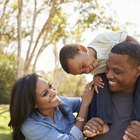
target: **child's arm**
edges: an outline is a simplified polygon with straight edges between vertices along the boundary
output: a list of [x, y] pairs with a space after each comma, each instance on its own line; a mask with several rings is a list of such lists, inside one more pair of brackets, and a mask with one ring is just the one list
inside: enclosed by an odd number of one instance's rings
[[103, 88], [104, 84], [102, 80], [101, 76], [95, 75], [93, 78], [94, 88], [97, 93], [98, 93], [98, 88]]

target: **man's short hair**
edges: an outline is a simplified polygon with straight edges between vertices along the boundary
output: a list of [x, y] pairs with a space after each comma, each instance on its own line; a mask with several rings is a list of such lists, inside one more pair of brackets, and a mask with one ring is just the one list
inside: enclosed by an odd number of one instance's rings
[[140, 44], [139, 43], [135, 44], [137, 43], [123, 42], [122, 43], [116, 44], [111, 50], [112, 53], [124, 55], [128, 55], [128, 59], [133, 63], [135, 64], [133, 65], [139, 66], [140, 64]]
[[62, 67], [65, 72], [69, 73], [68, 63], [68, 59], [72, 58], [70, 59], [72, 59], [79, 53], [78, 44], [69, 44], [65, 45], [65, 46], [61, 48], [59, 55], [59, 60]]

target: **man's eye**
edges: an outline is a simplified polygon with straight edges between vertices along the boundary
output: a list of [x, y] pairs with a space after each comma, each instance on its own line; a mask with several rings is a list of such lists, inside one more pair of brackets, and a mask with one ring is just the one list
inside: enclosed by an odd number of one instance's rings
[[119, 70], [114, 70], [115, 73], [119, 75], [120, 74], [123, 72]]

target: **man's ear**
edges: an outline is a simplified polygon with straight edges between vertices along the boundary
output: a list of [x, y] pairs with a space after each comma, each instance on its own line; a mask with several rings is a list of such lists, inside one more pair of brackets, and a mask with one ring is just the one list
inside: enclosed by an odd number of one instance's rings
[[138, 78], [140, 75], [140, 66], [138, 66], [136, 70], [137, 76]]
[[87, 52], [87, 48], [82, 45], [78, 45], [79, 52], [80, 51], [82, 51]]

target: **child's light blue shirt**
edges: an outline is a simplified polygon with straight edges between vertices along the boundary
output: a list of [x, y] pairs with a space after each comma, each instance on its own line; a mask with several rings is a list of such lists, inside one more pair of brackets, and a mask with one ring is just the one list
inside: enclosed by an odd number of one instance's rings
[[59, 108], [56, 109], [55, 114], [55, 124], [54, 122], [51, 118], [47, 116], [47, 117], [41, 115], [38, 111], [34, 111], [31, 115], [24, 123], [22, 126], [21, 130], [27, 140], [84, 140], [83, 134], [81, 130], [76, 126], [74, 125], [75, 123], [75, 117], [73, 114], [74, 112], [78, 112], [80, 108], [81, 103], [81, 99], [79, 98], [72, 98], [60, 97], [61, 103], [64, 108], [68, 114], [68, 117], [70, 118], [65, 118], [59, 109]]

